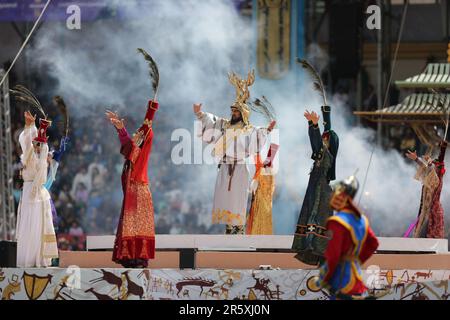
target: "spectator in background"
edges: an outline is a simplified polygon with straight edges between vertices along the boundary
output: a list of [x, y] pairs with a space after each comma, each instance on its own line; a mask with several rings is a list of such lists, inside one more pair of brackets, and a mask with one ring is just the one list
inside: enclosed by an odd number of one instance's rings
[[83, 183], [86, 188], [87, 192], [90, 192], [91, 186], [91, 177], [88, 173], [86, 166], [82, 166], [80, 170], [75, 176], [74, 180], [73, 181], [72, 188], [70, 192], [71, 197], [74, 199], [76, 198], [76, 192], [80, 183]]
[[172, 234], [181, 234], [183, 230], [182, 229], [180, 224], [178, 220], [177, 219], [170, 229], [169, 233]]
[[77, 186], [76, 188], [74, 201], [81, 204], [86, 205], [88, 201], [89, 197], [89, 193], [84, 183], [80, 182]]
[[98, 163], [94, 163], [89, 166], [89, 171], [91, 179], [91, 184], [93, 189], [96, 190], [101, 190], [104, 186], [104, 182], [106, 170], [103, 165], [102, 165]]
[[167, 220], [163, 217], [159, 217], [159, 218], [156, 225], [156, 234], [169, 234], [170, 232], [171, 227], [167, 222]]
[[61, 202], [66, 203], [70, 202], [72, 199], [70, 195], [70, 187], [68, 184], [64, 184], [61, 191], [60, 190], [59, 195], [58, 197]]
[[84, 232], [82, 228], [78, 224], [75, 220], [73, 223], [72, 221], [72, 225], [69, 231], [69, 235], [74, 236], [75, 236], [79, 237], [84, 236]]
[[91, 153], [93, 149], [93, 145], [91, 143], [89, 138], [87, 134], [84, 134], [82, 140], [82, 144], [81, 151], [84, 153]]

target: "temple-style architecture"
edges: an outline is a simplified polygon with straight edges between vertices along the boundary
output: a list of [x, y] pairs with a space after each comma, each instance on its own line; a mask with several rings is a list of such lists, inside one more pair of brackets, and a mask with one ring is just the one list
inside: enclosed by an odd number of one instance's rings
[[414, 92], [406, 97], [403, 101], [398, 104], [374, 111], [354, 112], [355, 115], [368, 119], [369, 121], [393, 124], [409, 124], [418, 136], [421, 142], [431, 148], [436, 147], [440, 140], [435, 128], [444, 127], [447, 119], [447, 114], [450, 110], [449, 104], [450, 93], [446, 92], [450, 87], [450, 63], [432, 63], [428, 65], [423, 73], [408, 78], [404, 80], [395, 82], [398, 88], [405, 89], [414, 90]]

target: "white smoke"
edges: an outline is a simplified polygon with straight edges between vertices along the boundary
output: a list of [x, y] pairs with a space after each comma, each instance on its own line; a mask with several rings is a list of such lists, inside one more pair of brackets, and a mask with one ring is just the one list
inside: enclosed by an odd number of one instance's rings
[[[203, 102], [204, 110], [228, 117], [230, 104], [234, 98], [234, 88], [228, 83], [227, 74], [231, 69], [243, 74], [256, 65], [253, 57], [255, 34], [251, 23], [240, 16], [229, 0], [160, 0], [143, 7], [129, 0], [129, 14], [135, 18], [128, 21], [108, 20], [98, 21], [92, 24], [84, 23], [80, 31], [68, 31], [63, 24], [49, 24], [40, 31], [34, 47], [28, 54], [34, 66], [49, 65], [53, 76], [59, 81], [58, 93], [67, 99], [73, 113], [93, 111], [101, 117], [106, 106], [114, 106], [121, 109], [127, 108], [127, 115], [141, 119], [146, 101], [152, 97], [147, 67], [141, 56], [136, 53], [136, 48], [141, 47], [149, 51], [160, 67], [161, 85], [158, 99], [161, 105], [155, 123], [155, 139], [154, 153], [158, 153], [158, 144], [170, 144], [157, 138], [158, 117], [167, 116], [173, 128], [187, 128], [193, 133], [192, 103]], [[277, 191], [274, 200], [274, 222], [276, 234], [288, 234], [293, 232], [303, 200], [312, 164], [306, 121], [303, 116], [304, 109], [320, 111], [321, 102], [306, 77], [299, 86], [292, 75], [274, 83], [258, 79], [252, 90], [253, 97], [266, 95], [277, 110], [280, 133], [280, 170], [277, 176]], [[374, 154], [361, 204], [370, 218], [378, 233], [400, 236], [416, 216], [420, 201], [420, 184], [413, 179], [415, 167], [407, 164], [397, 152], [377, 149]], [[359, 169], [358, 177], [362, 185], [372, 148], [373, 132], [350, 124], [354, 116], [336, 102], [332, 110], [332, 126], [341, 139], [337, 164], [337, 179], [345, 178]], [[193, 193], [203, 194], [202, 201], [212, 203], [216, 169], [212, 166], [184, 165], [183, 172], [186, 183], [178, 188], [190, 198]], [[442, 198], [445, 208], [450, 209], [448, 189], [444, 187]], [[151, 162], [149, 169], [151, 177], [158, 169], [158, 163]], [[325, 59], [318, 48], [312, 58]], [[254, 122], [263, 126], [262, 119], [253, 116]]]

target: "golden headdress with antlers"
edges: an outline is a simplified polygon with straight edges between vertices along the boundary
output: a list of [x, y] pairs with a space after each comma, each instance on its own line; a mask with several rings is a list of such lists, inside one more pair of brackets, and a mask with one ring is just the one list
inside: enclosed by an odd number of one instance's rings
[[250, 94], [249, 87], [253, 85], [255, 81], [255, 71], [253, 70], [248, 73], [247, 79], [242, 79], [240, 76], [233, 72], [229, 73], [228, 77], [231, 84], [235, 87], [236, 91], [236, 100], [230, 108], [235, 108], [240, 111], [243, 121], [245, 125], [249, 125], [250, 108], [247, 104], [248, 99], [250, 98]]

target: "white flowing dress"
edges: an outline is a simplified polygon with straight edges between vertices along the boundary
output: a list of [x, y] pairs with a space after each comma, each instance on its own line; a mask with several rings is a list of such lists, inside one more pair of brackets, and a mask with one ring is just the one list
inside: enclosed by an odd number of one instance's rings
[[24, 182], [23, 189], [18, 209], [16, 234], [17, 244], [17, 267], [46, 267], [51, 265], [51, 258], [58, 258], [58, 252], [56, 238], [52, 220], [52, 215], [50, 201], [50, 194], [44, 186], [47, 179], [47, 172], [48, 166], [47, 162], [48, 148], [48, 144], [42, 144], [41, 151], [39, 155], [35, 153], [32, 143], [33, 139], [37, 136], [37, 129], [34, 125], [27, 128], [20, 134], [19, 139], [20, 145], [22, 149], [21, 161], [23, 165], [22, 175]]

